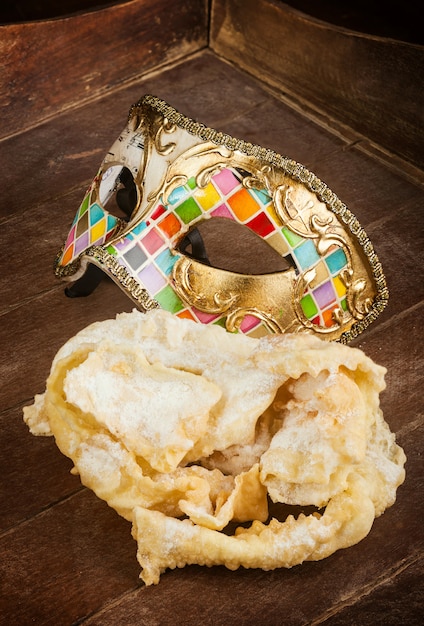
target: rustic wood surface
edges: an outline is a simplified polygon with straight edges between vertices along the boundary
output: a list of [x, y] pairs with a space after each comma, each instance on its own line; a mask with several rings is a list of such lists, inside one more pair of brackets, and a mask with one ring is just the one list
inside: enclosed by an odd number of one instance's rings
[[8, 0], [0, 5], [0, 24], [7, 24], [40, 20], [54, 19], [61, 17], [83, 12], [96, 11], [113, 5], [124, 4], [129, 0], [63, 0], [59, 3], [55, 0], [16, 0], [10, 1]]
[[[211, 29], [211, 45], [216, 52], [290, 97], [298, 99], [301, 106], [325, 113], [362, 135], [370, 141], [423, 169], [424, 165], [424, 151], [422, 132], [424, 121], [424, 93], [422, 86], [424, 59], [424, 46], [354, 31], [326, 22], [294, 9], [279, 0], [216, 0], [212, 6]], [[325, 13], [325, 5], [321, 9], [321, 3], [315, 3], [314, 14]], [[362, 5], [363, 23], [367, 22], [366, 7]], [[374, 8], [385, 13], [385, 2]], [[408, 5], [398, 7], [398, 12], [407, 11]], [[332, 3], [342, 5], [349, 13], [348, 3]], [[405, 14], [399, 23], [404, 24]], [[391, 28], [397, 29], [394, 21]]]
[[[423, 375], [422, 324], [424, 288], [421, 273], [423, 265], [422, 188], [363, 152], [357, 143], [332, 133], [272, 94], [259, 82], [208, 51], [201, 51], [178, 64], [144, 77], [0, 142], [3, 188], [0, 203], [0, 290], [1, 296], [0, 429], [0, 624], [8, 626], [32, 624], [77, 625], [254, 625], [421, 625], [423, 602], [423, 412], [422, 393]], [[372, 240], [388, 277], [390, 304], [379, 319], [354, 343], [387, 369], [387, 389], [382, 395], [382, 407], [386, 418], [407, 454], [407, 477], [394, 506], [376, 520], [366, 540], [321, 562], [271, 572], [193, 567], [165, 572], [158, 586], [146, 587], [139, 581], [136, 548], [128, 524], [70, 474], [71, 464], [57, 449], [53, 439], [32, 437], [22, 420], [22, 409], [44, 386], [54, 354], [65, 341], [88, 324], [133, 307], [116, 285], [106, 281], [88, 298], [72, 300], [65, 298], [62, 284], [54, 278], [51, 266], [86, 189], [104, 154], [125, 124], [128, 107], [144, 93], [154, 93], [185, 113], [209, 125], [291, 156], [320, 176], [354, 212]]]
[[191, 53], [207, 44], [207, 0], [130, 0], [95, 12], [77, 14], [49, 20], [0, 25], [0, 106], [2, 113], [0, 137], [22, 131], [68, 107], [97, 97], [137, 78], [147, 71]]
[[421, 26], [421, 16], [420, 7], [416, 0], [385, 0], [384, 5], [380, 3], [371, 3], [367, 0], [345, 0], [341, 3], [330, 0], [286, 0], [285, 4], [322, 21], [364, 34], [399, 40], [422, 45], [424, 41]]

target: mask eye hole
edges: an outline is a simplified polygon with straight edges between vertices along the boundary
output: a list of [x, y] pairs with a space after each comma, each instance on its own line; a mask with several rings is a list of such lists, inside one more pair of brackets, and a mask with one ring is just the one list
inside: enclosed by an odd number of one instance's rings
[[127, 167], [120, 165], [112, 165], [102, 173], [98, 191], [100, 204], [103, 208], [116, 217], [123, 218], [128, 220], [131, 216], [138, 203], [138, 190], [133, 176], [131, 172]]
[[285, 271], [295, 266], [290, 256], [283, 256], [247, 227], [237, 222], [224, 218], [216, 218], [203, 221], [194, 228], [182, 239], [177, 247], [179, 251], [188, 256], [213, 267], [237, 273], [257, 275]]

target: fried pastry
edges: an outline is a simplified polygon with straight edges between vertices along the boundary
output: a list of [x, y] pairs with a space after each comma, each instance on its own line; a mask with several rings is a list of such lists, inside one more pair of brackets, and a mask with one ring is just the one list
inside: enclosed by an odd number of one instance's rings
[[[368, 534], [375, 518], [395, 502], [397, 487], [403, 482], [405, 457], [383, 417], [378, 398], [384, 387], [385, 369], [368, 358], [361, 350], [306, 334], [271, 335], [258, 339], [226, 332], [222, 327], [200, 325], [158, 309], [147, 313], [122, 313], [115, 319], [93, 324], [69, 340], [55, 356], [44, 394], [37, 395], [33, 405], [24, 409], [24, 419], [33, 434], [53, 435], [60, 450], [72, 460], [82, 482], [131, 523], [143, 580], [147, 585], [157, 583], [165, 569], [193, 564], [270, 569], [295, 566], [306, 560], [318, 560], [360, 541]], [[269, 515], [279, 504], [298, 512], [280, 519]]]

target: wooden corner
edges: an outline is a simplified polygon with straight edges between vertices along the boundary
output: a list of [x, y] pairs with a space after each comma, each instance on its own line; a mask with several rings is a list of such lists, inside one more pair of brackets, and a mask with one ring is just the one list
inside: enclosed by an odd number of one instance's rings
[[201, 49], [207, 44], [208, 0], [134, 0], [104, 9], [57, 19], [0, 25], [0, 105], [2, 112], [0, 138], [19, 132], [81, 101], [87, 101], [138, 77], [148, 71]]

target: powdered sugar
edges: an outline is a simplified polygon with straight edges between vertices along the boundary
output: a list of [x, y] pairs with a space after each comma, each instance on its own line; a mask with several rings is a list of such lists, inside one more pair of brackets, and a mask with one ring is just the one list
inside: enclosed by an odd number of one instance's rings
[[159, 364], [150, 365], [141, 352], [130, 346], [117, 351], [107, 342], [101, 342], [81, 364], [68, 372], [64, 382], [64, 390], [68, 401], [84, 412], [95, 416], [98, 423], [105, 427], [116, 437], [124, 441], [129, 449], [152, 460], [149, 449], [155, 449], [155, 456], [169, 446], [179, 460], [205, 430], [209, 413], [214, 404], [219, 400], [221, 392], [215, 385], [191, 373], [167, 368]]

